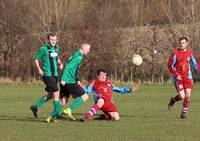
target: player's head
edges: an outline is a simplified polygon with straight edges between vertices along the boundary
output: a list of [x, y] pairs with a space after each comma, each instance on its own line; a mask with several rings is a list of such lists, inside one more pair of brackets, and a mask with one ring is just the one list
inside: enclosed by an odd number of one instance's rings
[[185, 51], [188, 45], [188, 39], [185, 37], [181, 37], [179, 40], [179, 44], [180, 48], [179, 46], [180, 50], [181, 50]]
[[107, 74], [105, 70], [101, 69], [100, 68], [97, 72], [98, 78], [98, 80], [102, 81], [106, 81], [107, 77]]
[[82, 43], [80, 49], [82, 52], [84, 56], [85, 54], [85, 56], [90, 52], [90, 48], [91, 48], [90, 44], [86, 43]]
[[48, 33], [47, 39], [48, 37], [48, 41], [51, 46], [55, 46], [57, 42], [57, 35], [52, 33], [50, 33], [49, 35]]

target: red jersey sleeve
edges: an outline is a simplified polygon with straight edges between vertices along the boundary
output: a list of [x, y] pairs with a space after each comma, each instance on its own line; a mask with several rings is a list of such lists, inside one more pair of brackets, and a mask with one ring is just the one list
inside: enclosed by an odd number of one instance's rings
[[200, 65], [198, 61], [196, 56], [195, 56], [193, 51], [191, 51], [191, 57], [190, 61], [194, 69], [199, 73], [200, 73]]
[[176, 55], [177, 51], [174, 51], [172, 55], [170, 57], [168, 61], [168, 62], [167, 66], [169, 70], [175, 78], [180, 75], [176, 72]]

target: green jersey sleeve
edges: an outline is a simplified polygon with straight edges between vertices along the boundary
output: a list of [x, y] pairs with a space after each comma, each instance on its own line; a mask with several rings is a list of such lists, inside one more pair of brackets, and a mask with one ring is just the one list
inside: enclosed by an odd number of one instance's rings
[[45, 47], [41, 47], [34, 57], [34, 60], [39, 60], [45, 53]]

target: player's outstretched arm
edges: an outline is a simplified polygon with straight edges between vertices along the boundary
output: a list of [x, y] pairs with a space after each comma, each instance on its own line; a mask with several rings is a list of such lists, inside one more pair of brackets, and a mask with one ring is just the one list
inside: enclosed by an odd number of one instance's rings
[[120, 87], [118, 87], [114, 85], [111, 86], [113, 86], [112, 90], [121, 94], [129, 94], [135, 92], [139, 87], [139, 85], [135, 83], [133, 83], [132, 88]]

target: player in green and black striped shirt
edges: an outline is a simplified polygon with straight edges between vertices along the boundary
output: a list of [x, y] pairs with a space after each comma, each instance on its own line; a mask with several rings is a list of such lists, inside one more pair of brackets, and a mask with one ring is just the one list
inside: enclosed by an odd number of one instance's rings
[[[63, 110], [63, 112], [66, 116], [72, 120], [76, 120], [75, 119], [72, 115], [72, 111], [74, 110], [82, 104], [88, 99], [88, 95], [86, 94], [80, 81], [80, 78], [78, 74], [78, 70], [81, 63], [84, 55], [86, 56], [90, 51], [90, 45], [85, 43], [83, 44], [82, 44], [79, 50], [75, 51], [69, 59], [65, 67], [63, 73], [62, 71], [61, 80], [60, 91], [61, 95], [64, 95], [69, 98], [70, 95], [75, 99], [71, 105], [69, 105], [69, 107]], [[62, 99], [62, 96], [61, 97]]]
[[[63, 66], [59, 58], [60, 50], [59, 52], [59, 47], [57, 44], [57, 36], [53, 34], [49, 34], [48, 37], [48, 43], [43, 45], [36, 54], [34, 58], [34, 62], [35, 64], [39, 75], [42, 76], [44, 82], [46, 86], [45, 90], [47, 91], [47, 94], [41, 97], [35, 104], [30, 107], [36, 119], [37, 117], [38, 108], [44, 104], [50, 99], [53, 98], [54, 109], [52, 113], [50, 115], [48, 119], [47, 117], [47, 122], [54, 122], [56, 117], [58, 116], [61, 109], [61, 105], [59, 99], [59, 90], [57, 85], [58, 79], [58, 71], [60, 68], [61, 70]], [[40, 66], [39, 60], [43, 61], [42, 62], [42, 69]]]

